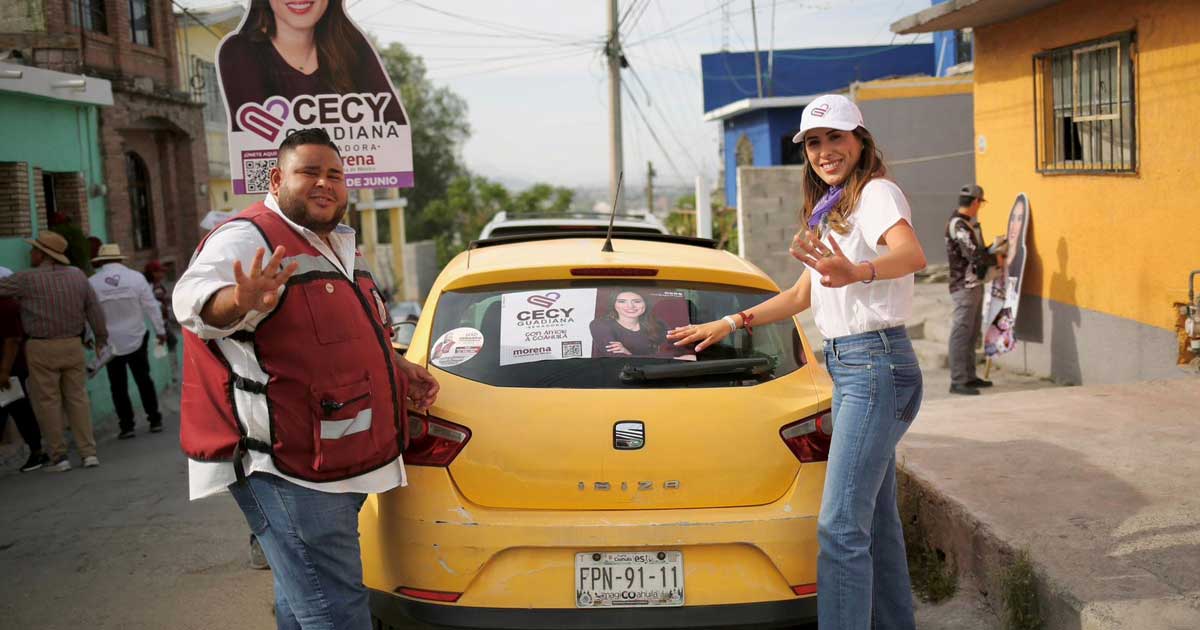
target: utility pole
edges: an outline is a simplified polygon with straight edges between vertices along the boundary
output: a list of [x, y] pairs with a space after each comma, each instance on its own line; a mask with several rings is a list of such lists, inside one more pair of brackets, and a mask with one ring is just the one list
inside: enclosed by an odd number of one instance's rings
[[653, 166], [652, 162], [648, 161], [647, 181], [646, 188], [648, 213], [653, 215], [654, 207], [654, 199], [653, 179], [657, 174]]
[[618, 190], [618, 179], [623, 169], [623, 158], [621, 112], [621, 78], [620, 74], [623, 58], [619, 38], [618, 0], [609, 0], [608, 15], [608, 30], [609, 34], [605, 50], [608, 61], [609, 79], [610, 123], [610, 198], [614, 199], [615, 204], [620, 205], [616, 197]]
[[761, 65], [760, 57], [757, 24], [757, 16], [755, 4], [755, 0], [750, 0], [752, 15], [752, 20], [754, 39], [754, 50], [757, 90], [757, 98], [763, 98], [763, 89]]

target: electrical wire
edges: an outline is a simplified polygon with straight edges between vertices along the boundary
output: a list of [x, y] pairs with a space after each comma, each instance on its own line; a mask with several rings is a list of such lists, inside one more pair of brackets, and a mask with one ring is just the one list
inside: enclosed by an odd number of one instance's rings
[[664, 157], [676, 175], [680, 182], [686, 183], [688, 179], [682, 175], [682, 173], [674, 161], [662, 142], [658, 137], [640, 105], [629, 91], [625, 87], [624, 83], [622, 83], [622, 92], [629, 96], [629, 100], [634, 106], [635, 111], [638, 113], [646, 129]]
[[519, 35], [533, 39], [542, 39], [548, 41], [568, 42], [574, 39], [570, 36], [562, 33], [555, 33], [528, 28], [456, 13], [428, 5], [417, 0], [394, 0], [397, 2], [412, 5], [426, 10], [435, 13], [460, 20], [476, 26], [511, 35]]
[[[535, 64], [555, 61], [559, 61], [579, 56], [585, 54], [592, 54], [596, 51], [574, 51], [563, 55], [548, 57], [534, 60], [471, 72], [436, 77], [442, 81], [486, 74], [496, 73], [511, 69], [530, 66]], [[432, 75], [439, 69], [435, 68], [429, 68], [430, 74]]]

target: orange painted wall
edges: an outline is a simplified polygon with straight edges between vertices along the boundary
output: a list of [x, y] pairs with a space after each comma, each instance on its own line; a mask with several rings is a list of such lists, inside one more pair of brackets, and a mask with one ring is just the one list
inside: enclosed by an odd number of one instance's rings
[[[1167, 329], [1174, 329], [1173, 301], [1186, 299], [1188, 272], [1200, 268], [1200, 49], [1200, 2], [1189, 0], [1070, 0], [1015, 20], [975, 29], [975, 116], [977, 176], [990, 201], [980, 215], [988, 239], [1003, 232], [1012, 201], [1020, 191], [1029, 194], [1033, 218], [1029, 233], [1029, 254], [1023, 292]], [[1138, 167], [1136, 175], [1043, 175], [1036, 172], [1033, 90], [1033, 56], [1039, 52], [1131, 30], [1136, 32], [1135, 85]], [[987, 148], [979, 150], [980, 135]]]

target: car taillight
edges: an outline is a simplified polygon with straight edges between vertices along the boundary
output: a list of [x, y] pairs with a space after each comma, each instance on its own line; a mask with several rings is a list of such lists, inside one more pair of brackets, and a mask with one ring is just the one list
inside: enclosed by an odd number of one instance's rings
[[396, 589], [397, 593], [413, 598], [431, 601], [452, 603], [457, 601], [461, 597], [461, 593], [437, 591], [407, 587], [400, 587]]
[[468, 428], [445, 420], [410, 411], [408, 415], [410, 432], [409, 446], [403, 456], [405, 465], [417, 465], [443, 467], [448, 466], [469, 441], [471, 434]]
[[791, 587], [796, 596], [809, 596], [817, 593], [817, 584], [812, 584], [796, 585]]
[[799, 461], [806, 463], [827, 461], [832, 431], [831, 412], [827, 410], [820, 413], [782, 427], [780, 433], [783, 440]]

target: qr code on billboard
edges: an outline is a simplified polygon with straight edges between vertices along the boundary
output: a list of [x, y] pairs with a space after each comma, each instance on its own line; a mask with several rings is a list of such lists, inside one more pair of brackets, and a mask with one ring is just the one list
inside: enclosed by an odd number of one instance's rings
[[583, 345], [581, 341], [564, 341], [562, 344], [562, 358], [578, 358], [584, 356], [582, 351]]
[[269, 159], [243, 159], [243, 174], [247, 193], [263, 193], [269, 191], [269, 176], [271, 169], [276, 165], [276, 158]]

